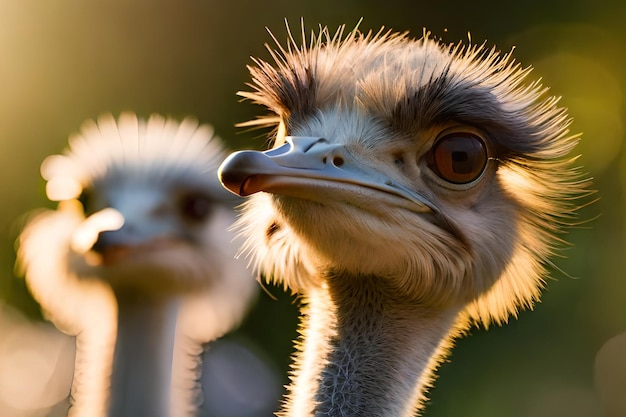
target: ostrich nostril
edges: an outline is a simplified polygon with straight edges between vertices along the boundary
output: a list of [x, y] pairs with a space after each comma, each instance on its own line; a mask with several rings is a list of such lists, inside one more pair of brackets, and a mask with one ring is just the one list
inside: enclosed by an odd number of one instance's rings
[[332, 161], [333, 165], [337, 166], [338, 167], [342, 166], [344, 163], [344, 159], [340, 156], [335, 156]]

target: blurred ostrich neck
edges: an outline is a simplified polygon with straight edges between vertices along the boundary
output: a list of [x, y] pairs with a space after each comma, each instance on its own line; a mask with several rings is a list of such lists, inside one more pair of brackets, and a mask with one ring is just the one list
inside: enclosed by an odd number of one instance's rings
[[327, 416], [356, 417], [412, 417], [421, 396], [421, 392], [430, 379], [433, 365], [437, 363], [444, 350], [442, 346], [446, 341], [459, 310], [455, 308], [442, 311], [419, 305], [418, 301], [410, 300], [383, 278], [372, 276], [351, 276], [347, 274], [336, 274], [327, 278], [327, 286], [313, 291], [309, 295], [309, 302], [303, 324], [304, 343], [296, 361], [300, 368], [291, 391], [291, 400], [283, 415], [292, 417]]
[[[118, 327], [112, 375], [110, 417], [127, 416], [166, 417], [170, 415], [170, 398], [178, 300], [169, 298], [143, 297], [139, 294], [116, 294], [118, 303]], [[133, 393], [132, 398], [127, 393]]]

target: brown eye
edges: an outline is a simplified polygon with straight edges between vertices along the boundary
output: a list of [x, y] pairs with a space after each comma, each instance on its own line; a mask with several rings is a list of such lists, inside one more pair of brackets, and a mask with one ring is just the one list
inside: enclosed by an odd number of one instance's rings
[[201, 194], [187, 194], [182, 197], [180, 203], [180, 211], [184, 218], [187, 220], [198, 222], [205, 220], [211, 212], [212, 208], [212, 203], [209, 198]]
[[458, 184], [463, 184], [471, 182], [478, 178], [482, 173], [486, 165], [488, 159], [487, 152], [485, 145], [481, 138], [471, 133], [465, 132], [455, 132], [442, 137], [435, 144], [432, 151], [432, 159], [429, 165], [438, 176], [451, 183]]

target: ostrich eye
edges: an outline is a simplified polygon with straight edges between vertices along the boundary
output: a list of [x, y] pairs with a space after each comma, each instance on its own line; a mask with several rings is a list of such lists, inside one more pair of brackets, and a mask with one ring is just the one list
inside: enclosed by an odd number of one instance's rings
[[183, 217], [187, 220], [198, 222], [205, 220], [209, 215], [212, 209], [212, 201], [205, 195], [194, 193], [187, 194], [182, 197], [180, 203], [180, 211]]
[[458, 184], [465, 184], [473, 181], [481, 175], [485, 168], [488, 158], [486, 147], [482, 139], [474, 134], [466, 132], [455, 132], [442, 137], [435, 144], [432, 150], [432, 156], [429, 166], [441, 178], [451, 183]]

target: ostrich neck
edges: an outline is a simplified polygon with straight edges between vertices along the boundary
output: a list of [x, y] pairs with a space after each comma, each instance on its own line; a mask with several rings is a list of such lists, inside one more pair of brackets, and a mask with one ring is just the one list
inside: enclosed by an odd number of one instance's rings
[[422, 398], [422, 392], [429, 382], [433, 369], [444, 354], [450, 331], [459, 309], [436, 310], [422, 306], [416, 301], [410, 300], [380, 277], [356, 277], [344, 274], [330, 276], [325, 287], [311, 292], [303, 323], [303, 344], [296, 358], [296, 375], [284, 416], [295, 417], [324, 416], [359, 417], [408, 417], [414, 415]]
[[170, 398], [178, 300], [168, 299], [149, 299], [138, 296], [130, 297], [118, 294], [118, 327], [111, 383], [111, 401], [109, 417], [129, 417], [133, 416], [166, 417], [170, 416]]

